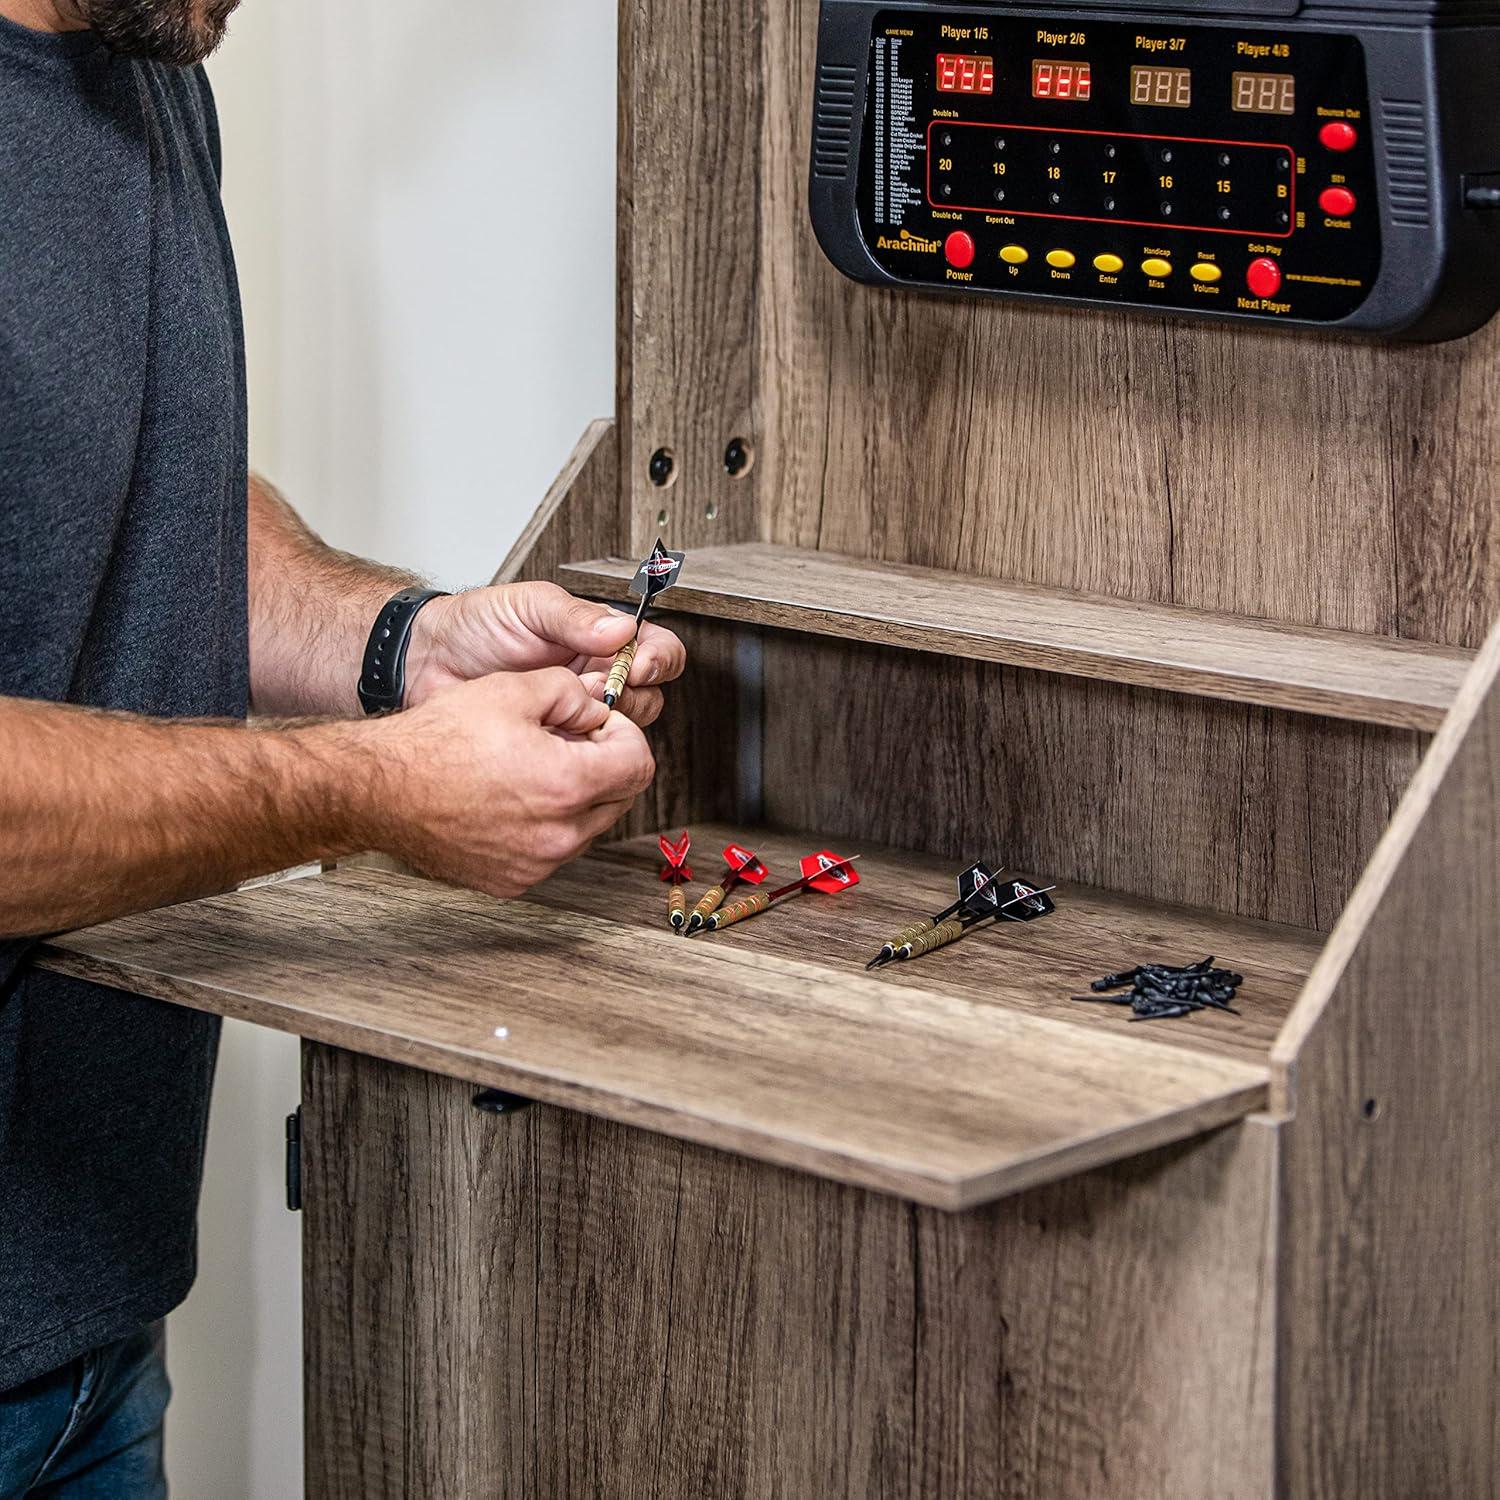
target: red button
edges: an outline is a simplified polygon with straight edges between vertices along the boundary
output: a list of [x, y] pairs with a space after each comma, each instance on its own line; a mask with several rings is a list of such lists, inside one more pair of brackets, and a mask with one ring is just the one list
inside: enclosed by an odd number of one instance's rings
[[1273, 297], [1281, 286], [1282, 277], [1278, 262], [1268, 258], [1259, 258], [1251, 262], [1247, 270], [1246, 279], [1249, 290], [1256, 296], [1263, 299]]
[[974, 262], [976, 252], [973, 238], [965, 231], [954, 231], [947, 236], [944, 248], [946, 258], [949, 264], [958, 269], [965, 269]]
[[1319, 132], [1319, 141], [1326, 149], [1337, 152], [1344, 152], [1352, 149], [1358, 138], [1357, 131], [1353, 126], [1342, 120], [1335, 120], [1324, 123]]
[[1332, 186], [1321, 191], [1318, 201], [1320, 207], [1328, 216], [1341, 218], [1351, 215], [1356, 205], [1355, 196], [1347, 188]]

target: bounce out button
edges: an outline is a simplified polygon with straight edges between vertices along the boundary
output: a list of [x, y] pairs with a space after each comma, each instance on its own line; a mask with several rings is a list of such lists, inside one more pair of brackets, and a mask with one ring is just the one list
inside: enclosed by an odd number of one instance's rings
[[966, 232], [959, 230], [949, 234], [945, 240], [944, 251], [948, 263], [956, 269], [965, 269], [973, 264], [976, 252], [973, 238]]

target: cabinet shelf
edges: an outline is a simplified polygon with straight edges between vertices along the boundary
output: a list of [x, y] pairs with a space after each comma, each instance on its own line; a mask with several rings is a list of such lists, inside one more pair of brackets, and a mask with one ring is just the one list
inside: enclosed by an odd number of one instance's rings
[[[758, 625], [942, 654], [1381, 725], [1430, 731], [1440, 724], [1474, 655], [1466, 650], [1379, 636], [1290, 625], [1173, 606], [1162, 606], [764, 544], [694, 549], [680, 585], [660, 599], [661, 608]], [[637, 564], [611, 558], [565, 564], [557, 575], [564, 587], [599, 597], [621, 598]]]
[[[947, 1208], [959, 1208], [1201, 1133], [1266, 1105], [1270, 1047], [1322, 943], [1317, 934], [1074, 888], [1059, 890], [1057, 913], [1037, 922], [996, 927], [928, 958], [866, 974], [862, 965], [891, 930], [948, 902], [954, 866], [925, 856], [861, 847], [862, 884], [842, 897], [807, 896], [734, 929], [688, 940], [668, 929], [654, 837], [600, 848], [520, 900], [500, 901], [423, 880], [354, 867], [169, 908], [53, 939], [38, 957], [44, 967], [571, 1108]], [[1240, 1017], [1205, 1013], [1180, 1021], [1133, 1025], [1124, 1010], [1069, 1001], [1097, 974], [1146, 958], [1183, 962], [1213, 952], [1245, 974]], [[730, 837], [749, 839], [778, 876], [815, 844], [801, 836], [705, 826], [694, 829], [700, 891]]]

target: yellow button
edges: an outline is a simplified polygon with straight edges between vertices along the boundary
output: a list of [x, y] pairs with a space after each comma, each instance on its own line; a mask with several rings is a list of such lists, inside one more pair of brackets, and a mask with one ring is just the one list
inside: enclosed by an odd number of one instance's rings
[[1029, 257], [1029, 252], [1022, 246], [1015, 244], [1009, 244], [1002, 247], [999, 253], [1001, 259], [1010, 265], [1019, 265], [1025, 263]]
[[1047, 252], [1046, 259], [1049, 265], [1057, 269], [1067, 269], [1073, 267], [1076, 263], [1076, 256], [1070, 251], [1063, 249], [1055, 249]]
[[1157, 257], [1151, 257], [1144, 260], [1141, 264], [1141, 269], [1148, 277], [1157, 278], [1163, 278], [1171, 274], [1172, 266], [1168, 260]]
[[1103, 253], [1094, 257], [1093, 264], [1098, 271], [1108, 274], [1116, 273], [1123, 269], [1124, 262], [1118, 255]]
[[1196, 280], [1202, 283], [1215, 283], [1221, 279], [1222, 273], [1221, 267], [1215, 264], [1206, 262], [1197, 262], [1190, 269], [1190, 275]]

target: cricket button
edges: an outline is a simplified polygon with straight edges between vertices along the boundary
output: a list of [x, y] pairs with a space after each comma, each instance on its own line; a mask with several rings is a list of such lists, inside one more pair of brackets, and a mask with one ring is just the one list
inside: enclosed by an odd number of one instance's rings
[[959, 230], [951, 233], [947, 236], [944, 246], [945, 256], [949, 264], [957, 269], [965, 269], [972, 265], [975, 258], [975, 246], [973, 238], [965, 231]]

